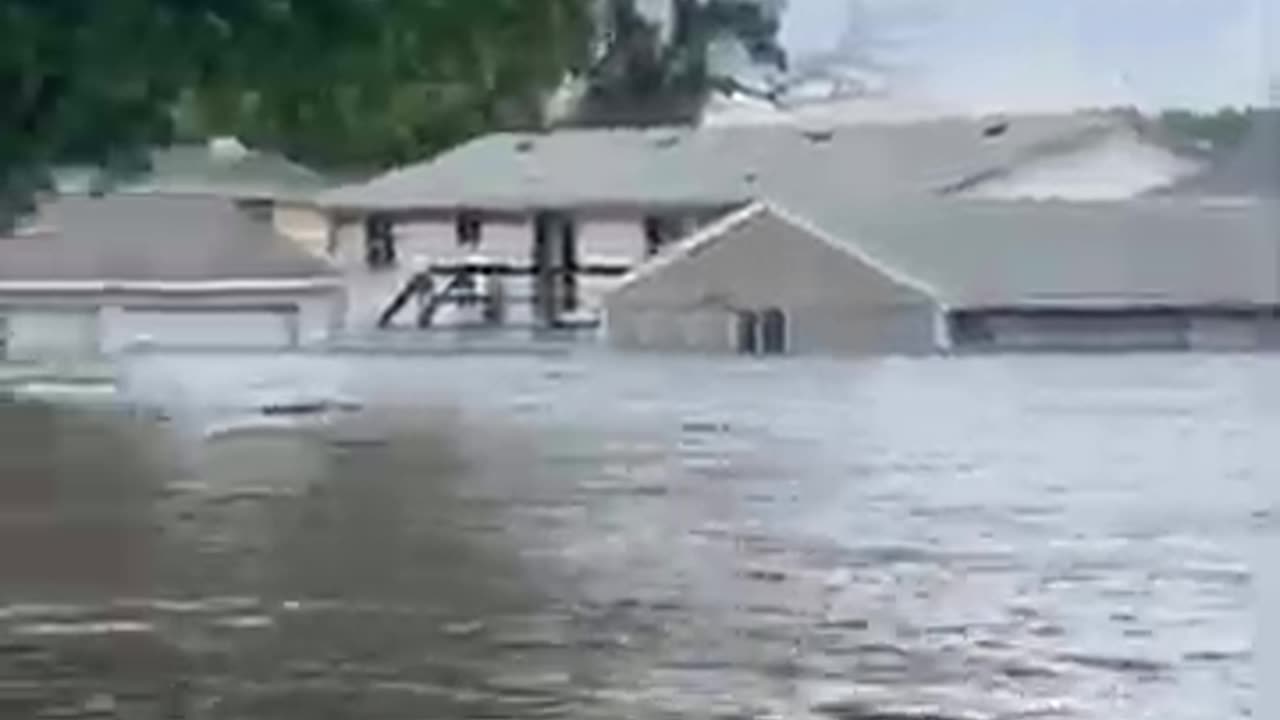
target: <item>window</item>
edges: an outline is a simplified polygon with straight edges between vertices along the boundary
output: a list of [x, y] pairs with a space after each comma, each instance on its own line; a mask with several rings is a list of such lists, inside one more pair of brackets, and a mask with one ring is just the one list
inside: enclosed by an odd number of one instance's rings
[[9, 327], [8, 318], [0, 313], [0, 361], [8, 359], [9, 335]]
[[469, 212], [458, 213], [455, 222], [455, 231], [458, 248], [478, 248], [482, 242], [483, 224], [479, 216]]
[[786, 353], [788, 344], [787, 317], [780, 308], [767, 308], [759, 311], [745, 310], [735, 312], [735, 339], [737, 353], [747, 355], [780, 355]]
[[369, 267], [374, 268], [390, 267], [396, 265], [396, 248], [393, 223], [387, 218], [380, 216], [370, 216], [365, 222], [366, 252], [366, 260]]
[[784, 354], [787, 350], [787, 319], [785, 313], [779, 308], [768, 308], [760, 313], [760, 337], [761, 353], [768, 355]]
[[659, 253], [673, 238], [673, 224], [667, 219], [657, 216], [646, 216], [643, 223], [645, 243], [645, 257], [651, 257]]
[[953, 342], [957, 345], [966, 346], [992, 344], [995, 340], [995, 334], [986, 314], [979, 312], [960, 312], [953, 315], [951, 319]]
[[758, 314], [752, 311], [737, 311], [736, 316], [736, 345], [738, 354], [753, 355], [757, 354], [759, 346], [759, 330], [760, 320]]

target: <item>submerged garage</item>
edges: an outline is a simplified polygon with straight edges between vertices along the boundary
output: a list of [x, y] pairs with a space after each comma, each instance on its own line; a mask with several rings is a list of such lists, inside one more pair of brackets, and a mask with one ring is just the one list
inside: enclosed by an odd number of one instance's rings
[[86, 357], [116, 352], [137, 345], [176, 349], [284, 349], [327, 339], [341, 319], [344, 291], [336, 272], [327, 264], [275, 235], [269, 224], [242, 213], [230, 202], [214, 198], [143, 196], [81, 197], [72, 195], [45, 204], [39, 216], [8, 237], [0, 238], [0, 359], [27, 360]]
[[253, 348], [282, 349], [296, 346], [299, 341], [299, 312], [296, 306], [270, 306], [235, 308], [152, 306], [123, 307], [113, 318], [111, 332], [122, 338], [137, 338], [155, 346], [180, 349], [225, 348]]

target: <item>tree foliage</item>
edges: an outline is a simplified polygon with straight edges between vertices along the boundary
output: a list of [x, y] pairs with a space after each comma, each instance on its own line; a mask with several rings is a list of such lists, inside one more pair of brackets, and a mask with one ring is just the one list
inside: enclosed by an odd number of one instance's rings
[[276, 148], [310, 163], [332, 167], [379, 167], [417, 159], [475, 133], [501, 127], [528, 127], [540, 123], [543, 101], [570, 69], [583, 66], [590, 37], [590, 0], [368, 0], [364, 23], [331, 38], [324, 27], [279, 33], [257, 32], [236, 48], [229, 70], [184, 92], [179, 113], [183, 135], [236, 134], [253, 144]]
[[1161, 114], [1160, 119], [1164, 127], [1178, 137], [1193, 142], [1206, 143], [1212, 150], [1229, 150], [1239, 145], [1253, 125], [1255, 111], [1224, 108], [1216, 112], [1208, 113], [1183, 110], [1170, 110]]
[[671, 0], [670, 28], [642, 15], [634, 0], [601, 0], [603, 21], [599, 30], [604, 37], [600, 56], [587, 75], [582, 99], [567, 120], [568, 124], [597, 125], [662, 124], [677, 122], [696, 122], [713, 91], [732, 85], [732, 73], [712, 66], [711, 53], [717, 43], [737, 43], [750, 61], [785, 70], [788, 57], [778, 42], [780, 4], [767, 0]]
[[125, 171], [138, 165], [146, 145], [231, 133], [308, 162], [331, 166], [380, 166], [419, 157], [466, 136], [494, 127], [535, 123], [540, 117], [542, 96], [571, 69], [582, 67], [591, 35], [590, 0], [3, 0], [0, 4], [0, 188], [0, 218], [11, 216], [47, 180], [47, 169], [58, 162], [92, 162]]
[[776, 0], [672, 0], [673, 21], [665, 30], [640, 14], [632, 0], [0, 0], [0, 195], [0, 219], [11, 216], [46, 181], [48, 168], [64, 162], [101, 164], [120, 173], [140, 168], [148, 145], [234, 134], [251, 145], [278, 150], [302, 162], [329, 168], [376, 169], [421, 158], [472, 135], [493, 130], [544, 126], [547, 98], [569, 75], [583, 79], [586, 91], [571, 120], [586, 124], [640, 124], [694, 120], [721, 77], [709, 63], [714, 44], [732, 39], [755, 61], [782, 67], [786, 59], [777, 43]]

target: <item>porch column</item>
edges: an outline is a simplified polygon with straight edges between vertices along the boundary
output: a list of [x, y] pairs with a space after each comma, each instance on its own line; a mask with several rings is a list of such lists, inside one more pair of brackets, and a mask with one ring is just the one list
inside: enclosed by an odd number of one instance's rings
[[555, 245], [556, 215], [548, 211], [537, 211], [532, 219], [532, 234], [531, 257], [532, 275], [531, 279], [533, 300], [532, 305], [535, 323], [542, 327], [552, 327], [557, 319], [556, 304], [556, 290], [554, 261]]
[[394, 221], [388, 216], [377, 214], [372, 214], [365, 217], [364, 222], [365, 250], [366, 264], [372, 268], [384, 268], [394, 266], [397, 261]]

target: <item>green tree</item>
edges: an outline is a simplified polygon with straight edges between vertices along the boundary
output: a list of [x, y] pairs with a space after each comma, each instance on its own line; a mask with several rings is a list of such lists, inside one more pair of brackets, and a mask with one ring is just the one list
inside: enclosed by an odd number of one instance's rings
[[498, 128], [531, 127], [541, 123], [544, 100], [570, 70], [583, 64], [591, 34], [591, 0], [480, 0], [437, 2], [418, 0], [379, 0], [375, 27], [355, 40], [326, 38], [322, 30], [261, 36], [237, 53], [235, 68], [185, 92], [180, 104], [181, 134], [192, 137], [235, 133], [253, 144], [281, 149], [288, 155], [325, 167], [374, 169], [421, 158], [476, 133]]
[[696, 122], [713, 91], [733, 86], [733, 74], [711, 66], [710, 53], [717, 42], [737, 42], [751, 61], [784, 71], [788, 59], [778, 40], [780, 3], [769, 0], [672, 0], [669, 33], [664, 41], [663, 27], [641, 13], [634, 0], [603, 0], [599, 32], [605, 37], [599, 57], [586, 75], [584, 92], [574, 111], [565, 119], [568, 125], [636, 125]]
[[1212, 113], [1196, 112], [1185, 110], [1169, 110], [1161, 114], [1160, 120], [1164, 127], [1176, 137], [1185, 141], [1207, 144], [1213, 151], [1224, 151], [1232, 149], [1240, 144], [1253, 124], [1255, 111], [1249, 110], [1242, 111], [1234, 108], [1224, 108]]
[[147, 145], [226, 132], [320, 165], [385, 165], [422, 156], [463, 137], [495, 127], [537, 123], [543, 97], [572, 67], [581, 67], [591, 37], [590, 0], [3, 0], [0, 4], [0, 186], [0, 220], [29, 207], [32, 193], [47, 183], [49, 168], [59, 162], [92, 162], [123, 172], [138, 168]]

